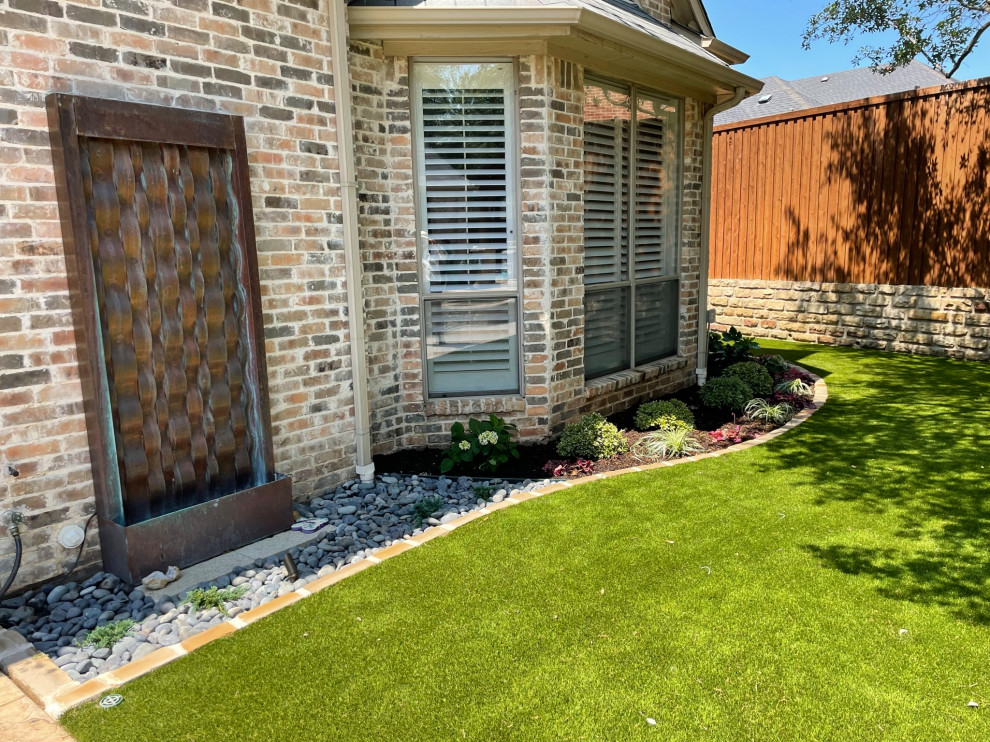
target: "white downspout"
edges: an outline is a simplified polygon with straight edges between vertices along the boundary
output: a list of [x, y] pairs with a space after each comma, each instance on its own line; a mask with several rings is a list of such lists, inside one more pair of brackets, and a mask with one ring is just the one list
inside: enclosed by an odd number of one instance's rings
[[342, 207], [342, 218], [345, 267], [355, 423], [355, 461], [357, 474], [364, 482], [373, 481], [375, 470], [371, 452], [370, 417], [363, 304], [362, 263], [360, 252], [358, 214], [358, 187], [355, 177], [354, 147], [351, 87], [348, 58], [346, 0], [330, 0], [331, 10], [329, 18], [331, 37], [331, 54], [336, 112], [338, 154]]
[[708, 306], [708, 289], [710, 238], [713, 133], [714, 117], [719, 113], [735, 106], [747, 95], [744, 87], [737, 87], [731, 99], [710, 109], [703, 118], [704, 124], [702, 190], [700, 262], [699, 268], [698, 329], [698, 353], [696, 373], [698, 385], [704, 385], [707, 380], [708, 328], [707, 318]]

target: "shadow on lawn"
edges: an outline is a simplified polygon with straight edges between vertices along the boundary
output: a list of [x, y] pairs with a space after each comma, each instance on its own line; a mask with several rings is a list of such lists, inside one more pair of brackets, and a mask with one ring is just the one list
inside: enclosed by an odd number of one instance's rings
[[[804, 483], [815, 488], [815, 505], [846, 503], [876, 517], [877, 529], [869, 544], [806, 543], [803, 548], [823, 565], [847, 574], [873, 578], [879, 593], [885, 597], [947, 607], [964, 620], [990, 625], [990, 551], [986, 548], [990, 529], [990, 467], [985, 428], [990, 417], [990, 365], [849, 350], [853, 364], [812, 424], [779, 451], [773, 465], [807, 475]], [[781, 355], [796, 361], [794, 354], [784, 350]]]

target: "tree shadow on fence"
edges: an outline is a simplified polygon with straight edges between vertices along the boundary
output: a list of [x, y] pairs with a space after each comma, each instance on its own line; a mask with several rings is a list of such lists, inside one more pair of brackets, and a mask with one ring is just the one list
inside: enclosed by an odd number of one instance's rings
[[[770, 214], [778, 208], [783, 243], [765, 278], [781, 280], [975, 287], [990, 285], [990, 86], [983, 86], [844, 110], [787, 121], [784, 131], [796, 142], [792, 151], [810, 159], [783, 183], [778, 205], [753, 203], [759, 214]], [[756, 244], [749, 247], [759, 252], [771, 246]]]

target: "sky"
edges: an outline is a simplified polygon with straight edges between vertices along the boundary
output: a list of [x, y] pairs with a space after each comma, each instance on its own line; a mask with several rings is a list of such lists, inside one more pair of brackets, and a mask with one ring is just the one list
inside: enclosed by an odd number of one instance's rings
[[[751, 60], [735, 68], [757, 78], [775, 75], [784, 79], [797, 79], [845, 70], [854, 67], [852, 60], [861, 44], [831, 45], [823, 41], [815, 41], [810, 51], [801, 47], [802, 36], [809, 18], [824, 7], [828, 0], [703, 0], [716, 35], [721, 40], [749, 54]], [[987, 34], [954, 77], [961, 80], [990, 76], [990, 34]]]

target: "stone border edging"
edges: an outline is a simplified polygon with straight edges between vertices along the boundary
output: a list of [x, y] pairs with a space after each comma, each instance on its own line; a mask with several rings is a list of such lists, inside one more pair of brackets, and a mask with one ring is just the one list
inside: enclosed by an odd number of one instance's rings
[[[276, 598], [172, 646], [160, 648], [137, 660], [81, 683], [73, 680], [46, 655], [40, 652], [24, 658], [24, 654], [31, 645], [17, 633], [10, 630], [0, 630], [0, 652], [0, 667], [26, 695], [56, 719], [69, 709], [95, 699], [105, 692], [144, 675], [209, 643], [233, 633], [281, 609], [381, 562], [451, 532], [461, 526], [497, 511], [528, 500], [594, 481], [717, 457], [760, 445], [782, 435], [810, 418], [828, 400], [828, 389], [823, 379], [799, 366], [794, 366], [814, 378], [814, 395], [810, 406], [800, 411], [787, 423], [759, 437], [726, 448], [689, 457], [600, 473], [510, 496], [503, 501], [466, 514], [448, 523], [435, 526], [415, 536], [408, 537], [356, 562], [347, 565], [292, 592]], [[18, 658], [12, 662], [4, 661], [8, 658]]]

